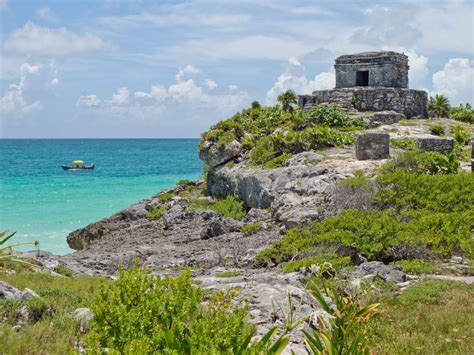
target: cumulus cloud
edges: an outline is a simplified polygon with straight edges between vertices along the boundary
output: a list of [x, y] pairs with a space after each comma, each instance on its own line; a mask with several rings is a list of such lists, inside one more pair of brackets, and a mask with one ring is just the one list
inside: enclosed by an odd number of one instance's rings
[[284, 71], [277, 79], [271, 88], [267, 91], [266, 96], [268, 103], [273, 103], [279, 94], [290, 89], [294, 91], [298, 94], [309, 94], [313, 91], [317, 90], [332, 89], [335, 85], [335, 75], [333, 71], [323, 72], [319, 73], [312, 79], [308, 79], [305, 68], [296, 57], [290, 57], [287, 63]]
[[77, 34], [68, 30], [64, 27], [58, 28], [51, 28], [39, 26], [33, 23], [29, 22], [22, 27], [11, 32], [7, 37], [4, 43], [4, 49], [8, 52], [31, 55], [35, 55], [60, 56], [102, 50], [107, 48], [111, 48], [111, 45], [103, 40], [97, 35], [88, 33], [82, 34]]
[[41, 105], [40, 101], [28, 102], [26, 96], [26, 92], [29, 88], [32, 75], [33, 76], [37, 76], [40, 71], [40, 66], [36, 65], [32, 65], [25, 63], [20, 66], [20, 81], [16, 84], [11, 84], [4, 94], [0, 99], [0, 112], [7, 114], [16, 114], [20, 116], [37, 111], [41, 109]]
[[466, 58], [451, 58], [446, 64], [442, 70], [434, 73], [432, 78], [433, 82], [433, 89], [435, 93], [446, 95], [450, 100], [452, 104], [456, 105], [467, 102], [472, 103], [474, 102], [474, 62]]
[[46, 7], [41, 7], [36, 10], [36, 14], [38, 18], [44, 21], [54, 23], [60, 22], [58, 17], [50, 8]]
[[187, 121], [194, 122], [193, 126], [203, 130], [211, 124], [232, 114], [249, 104], [250, 98], [248, 94], [234, 86], [232, 90], [216, 90], [218, 85], [212, 79], [207, 79], [202, 86], [198, 85], [193, 78], [185, 79], [185, 75], [194, 75], [200, 73], [200, 70], [193, 66], [189, 65], [177, 71], [175, 83], [168, 86], [155, 85], [148, 91], [144, 90], [134, 91], [132, 96], [127, 87], [119, 88], [110, 100], [104, 100], [93, 94], [80, 96], [77, 102], [77, 106], [90, 112], [95, 112], [100, 119], [109, 118], [119, 119], [126, 121], [133, 117], [135, 122], [140, 120], [149, 125], [162, 125], [173, 126], [177, 129], [187, 129], [189, 126], [183, 126], [183, 122]]
[[409, 65], [409, 84], [410, 88], [417, 89], [421, 89], [425, 87], [425, 81], [428, 76], [429, 71], [427, 66], [428, 62], [428, 58], [422, 55], [418, 55], [413, 49], [405, 53], [408, 57]]

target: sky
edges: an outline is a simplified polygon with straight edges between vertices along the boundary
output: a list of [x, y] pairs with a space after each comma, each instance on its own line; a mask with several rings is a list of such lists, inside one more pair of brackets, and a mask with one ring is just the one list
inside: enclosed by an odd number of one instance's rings
[[453, 105], [474, 101], [474, 2], [461, 0], [389, 1], [361, 1], [191, 0], [187, 1], [97, 0], [57, 0], [47, 1], [19, 0], [0, 0], [0, 138], [175, 138], [197, 137], [215, 123], [250, 105], [253, 100], [272, 105], [280, 92], [291, 89], [300, 95], [334, 87], [334, 59], [339, 55], [374, 50], [394, 50], [409, 55], [409, 87], [446, 95]]

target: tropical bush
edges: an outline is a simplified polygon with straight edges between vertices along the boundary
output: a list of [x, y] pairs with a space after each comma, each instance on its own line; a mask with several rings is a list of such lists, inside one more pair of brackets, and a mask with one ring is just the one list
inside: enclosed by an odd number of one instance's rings
[[455, 107], [451, 108], [450, 117], [455, 120], [468, 123], [474, 123], [474, 110], [469, 103], [464, 105], [461, 104], [459, 107]]
[[192, 210], [205, 210], [207, 209], [215, 211], [223, 217], [227, 217], [232, 218], [236, 220], [241, 220], [245, 217], [247, 212], [244, 206], [244, 203], [233, 196], [228, 196], [224, 199], [221, 199], [214, 203], [211, 203], [207, 200], [203, 200], [197, 199], [190, 202], [189, 208]]
[[147, 270], [135, 267], [127, 271], [121, 270], [119, 279], [107, 287], [104, 287], [91, 305], [91, 309], [95, 315], [90, 324], [91, 331], [87, 336], [86, 344], [95, 351], [102, 352], [107, 348], [109, 352], [132, 353], [231, 353], [240, 351], [248, 345], [248, 341], [255, 333], [254, 327], [245, 321], [248, 311], [246, 305], [234, 302], [237, 291], [215, 292], [206, 298], [203, 290], [193, 285], [190, 271], [186, 271], [176, 279], [155, 277], [151, 276]]
[[327, 315], [321, 314], [316, 317], [316, 324], [313, 323], [311, 331], [303, 330], [306, 347], [311, 354], [350, 354], [354, 355], [363, 354], [369, 354], [369, 350], [366, 344], [366, 340], [360, 326], [365, 323], [376, 314], [379, 304], [371, 304], [363, 307], [359, 303], [353, 296], [343, 296], [335, 290], [325, 290], [326, 296], [330, 298], [334, 306], [330, 305], [321, 291], [315, 286], [312, 293]]
[[460, 125], [456, 125], [452, 126], [452, 131], [454, 135], [454, 139], [458, 144], [463, 145], [467, 144], [470, 142], [472, 135], [468, 130]]
[[12, 263], [21, 264], [29, 267], [34, 265], [27, 261], [23, 259], [16, 257], [13, 253], [13, 248], [18, 246], [25, 245], [30, 245], [39, 246], [39, 241], [29, 242], [24, 242], [8, 244], [6, 243], [16, 235], [16, 232], [2, 231], [4, 232], [0, 232], [0, 267], [3, 266], [11, 265]]
[[445, 134], [445, 129], [443, 125], [435, 124], [437, 125], [432, 125], [430, 126], [430, 130], [431, 134], [435, 135], [440, 136]]
[[436, 263], [429, 261], [417, 259], [413, 259], [411, 260], [399, 260], [394, 264], [401, 266], [406, 273], [413, 274], [428, 274], [432, 273], [436, 270], [438, 265]]
[[402, 169], [405, 171], [414, 173], [435, 174], [443, 173], [450, 174], [458, 172], [460, 165], [454, 154], [445, 155], [441, 153], [425, 151], [417, 149], [413, 149], [411, 150], [403, 151], [392, 160], [385, 164], [381, 171], [388, 172], [398, 169]]
[[151, 210], [147, 213], [147, 218], [151, 220], [157, 220], [161, 218], [166, 211], [166, 207], [162, 205], [154, 205]]
[[400, 149], [409, 150], [416, 149], [417, 147], [417, 140], [412, 138], [402, 138], [398, 139], [390, 139], [390, 145], [391, 147]]
[[[354, 134], [349, 131], [363, 129], [368, 126], [361, 118], [349, 116], [336, 105], [318, 105], [308, 112], [304, 112], [301, 108], [292, 106], [294, 99], [290, 92], [285, 94], [281, 99], [279, 105], [268, 107], [254, 106], [234, 115], [233, 117], [218, 123], [202, 135], [200, 144], [202, 148], [205, 141], [218, 145], [225, 145], [235, 139], [241, 143], [245, 149], [250, 150], [251, 159], [254, 164], [263, 165], [275, 158], [278, 166], [288, 154], [293, 154], [312, 149], [317, 149], [329, 146], [337, 146], [353, 143], [355, 139]], [[269, 165], [274, 166], [274, 162]]]
[[256, 233], [260, 228], [261, 224], [258, 222], [254, 223], [248, 223], [241, 227], [241, 232], [248, 236]]

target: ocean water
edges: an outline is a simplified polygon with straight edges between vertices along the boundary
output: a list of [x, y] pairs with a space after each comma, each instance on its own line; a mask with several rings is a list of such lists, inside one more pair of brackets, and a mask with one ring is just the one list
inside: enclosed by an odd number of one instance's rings
[[[201, 175], [202, 165], [198, 157], [198, 139], [44, 139], [20, 140], [0, 139], [0, 148], [1, 170], [0, 177], [0, 230], [9, 230], [18, 232], [14, 239], [18, 242], [38, 240], [40, 249], [59, 254], [71, 252], [65, 239], [69, 232], [110, 215], [142, 199], [147, 198], [164, 189], [172, 186], [180, 179], [196, 179]], [[73, 171], [63, 171], [61, 165], [70, 163], [74, 159], [82, 159], [86, 164], [95, 163], [95, 170]]]

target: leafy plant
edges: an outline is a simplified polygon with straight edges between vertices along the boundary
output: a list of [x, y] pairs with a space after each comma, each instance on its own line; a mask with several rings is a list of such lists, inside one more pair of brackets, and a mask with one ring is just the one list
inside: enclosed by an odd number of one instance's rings
[[169, 202], [174, 195], [172, 192], [165, 192], [167, 193], [162, 193], [158, 195], [158, 198], [160, 202], [164, 203]]
[[151, 220], [157, 220], [161, 218], [166, 211], [166, 207], [163, 205], [154, 205], [151, 210], [147, 213], [147, 218]]
[[193, 285], [190, 271], [186, 271], [175, 279], [150, 276], [149, 271], [135, 267], [127, 271], [121, 270], [119, 279], [107, 287], [104, 287], [91, 305], [95, 317], [90, 323], [91, 331], [87, 336], [86, 343], [91, 350], [102, 352], [106, 348], [113, 352], [130, 353], [223, 353], [242, 352], [249, 344], [255, 328], [246, 322], [247, 307], [240, 303], [234, 304], [237, 290], [219, 291], [212, 294], [207, 298], [206, 306], [203, 290]]
[[276, 157], [265, 163], [265, 167], [269, 169], [279, 168], [280, 167], [284, 167], [286, 162], [291, 158], [293, 154], [289, 153], [284, 153]]
[[455, 107], [451, 108], [450, 117], [455, 120], [468, 123], [474, 123], [474, 110], [469, 103], [464, 105], [461, 104], [459, 107]]
[[31, 263], [22, 259], [14, 256], [13, 252], [13, 248], [19, 246], [26, 245], [30, 245], [39, 246], [39, 241], [29, 242], [23, 242], [19, 243], [7, 244], [6, 243], [15, 236], [16, 232], [2, 231], [4, 232], [0, 232], [0, 265], [5, 265], [13, 263], [17, 263], [31, 267], [35, 266]]
[[439, 136], [444, 135], [445, 131], [445, 129], [443, 125], [435, 124], [437, 125], [432, 125], [430, 126], [430, 130], [431, 134]]
[[450, 106], [448, 98], [445, 96], [436, 94], [435, 97], [430, 97], [428, 103], [427, 107], [429, 112], [430, 112], [434, 115], [439, 118], [442, 117], [447, 117], [449, 116]]
[[411, 260], [399, 260], [394, 264], [401, 266], [406, 273], [413, 274], [427, 274], [432, 273], [436, 270], [438, 265], [436, 263], [429, 261], [417, 259]]
[[379, 304], [371, 304], [364, 307], [361, 307], [355, 298], [350, 296], [344, 297], [334, 290], [325, 290], [326, 295], [330, 298], [335, 307], [331, 307], [320, 290], [314, 286], [312, 293], [327, 315], [318, 315], [316, 324], [312, 324], [312, 332], [303, 330], [306, 347], [311, 354], [325, 354], [332, 355], [349, 354], [353, 355], [364, 354], [370, 354], [365, 342], [364, 335], [359, 329], [360, 325], [366, 322], [375, 315]]
[[382, 168], [382, 172], [387, 172], [394, 171], [397, 169], [401, 169], [413, 173], [436, 174], [442, 173], [447, 174], [457, 173], [460, 166], [459, 162], [453, 154], [446, 155], [436, 152], [429, 152], [417, 149], [400, 152], [393, 160], [386, 163]]
[[410, 138], [400, 138], [398, 139], [390, 139], [390, 144], [393, 148], [397, 148], [407, 150], [412, 150], [417, 148], [417, 143], [416, 139]]
[[241, 232], [248, 236], [253, 234], [257, 232], [260, 228], [261, 224], [258, 222], [254, 223], [248, 223], [241, 227]]
[[329, 105], [318, 105], [312, 108], [308, 113], [308, 118], [312, 123], [320, 125], [324, 125], [332, 127], [345, 128], [367, 128], [368, 126], [366, 122], [362, 118], [358, 116], [350, 116], [345, 112], [336, 104]]
[[454, 125], [453, 124], [452, 129], [454, 136], [454, 138], [457, 143], [461, 145], [464, 145], [469, 143], [471, 139], [471, 135], [469, 131], [460, 125]]
[[214, 204], [208, 207], [218, 213], [222, 216], [232, 218], [236, 220], [241, 220], [245, 217], [246, 213], [243, 202], [239, 200], [233, 196], [229, 196], [224, 199], [219, 200]]

